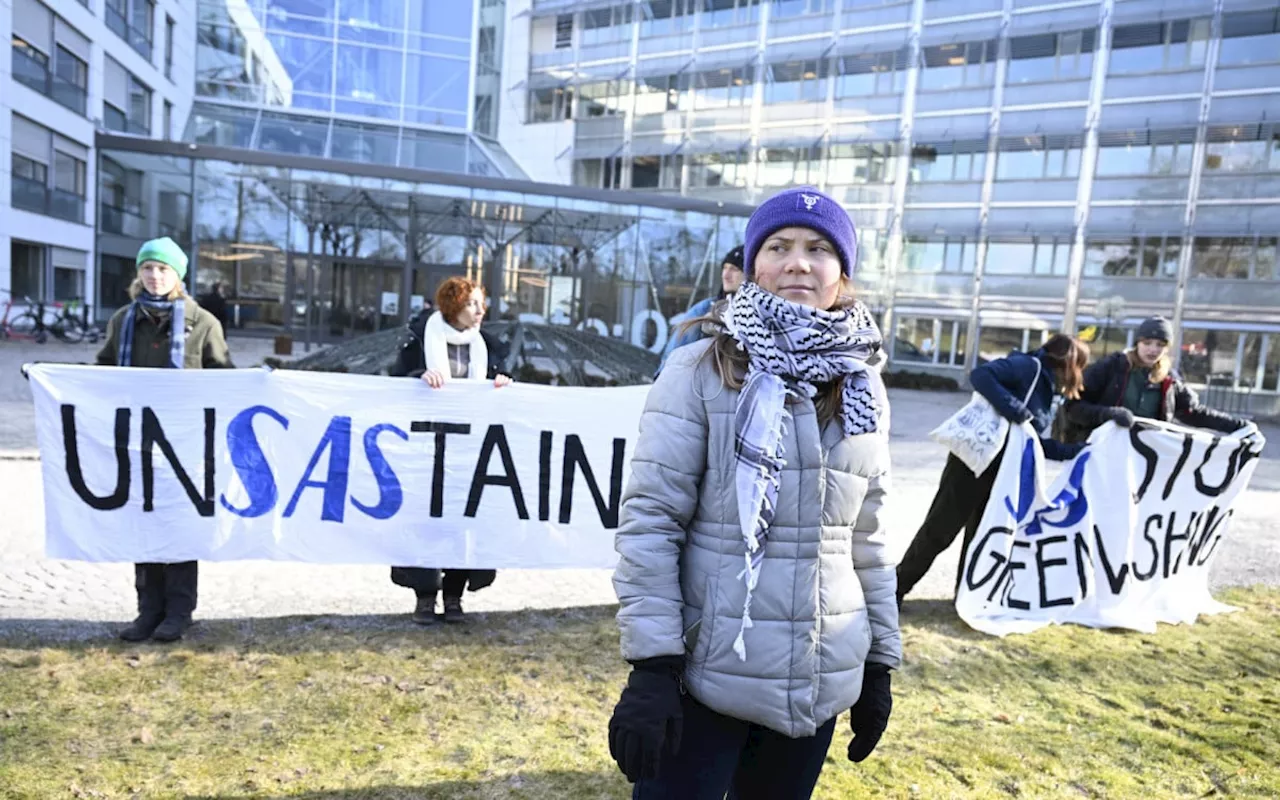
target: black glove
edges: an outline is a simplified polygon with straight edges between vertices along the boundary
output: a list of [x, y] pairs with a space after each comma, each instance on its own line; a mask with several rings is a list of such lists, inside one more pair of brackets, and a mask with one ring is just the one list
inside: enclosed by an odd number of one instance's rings
[[848, 760], [859, 763], [866, 759], [876, 747], [887, 726], [892, 710], [890, 667], [879, 663], [867, 663], [865, 666], [862, 693], [850, 712], [851, 724], [854, 736], [848, 747]]
[[1135, 420], [1135, 416], [1129, 409], [1122, 407], [1115, 407], [1107, 410], [1104, 416], [1105, 419], [1116, 423], [1119, 427], [1128, 429], [1134, 425]]
[[1033, 413], [1024, 404], [1019, 401], [1014, 401], [1011, 406], [1010, 413], [1007, 418], [1010, 422], [1016, 425], [1031, 421], [1034, 417]]
[[609, 722], [608, 737], [611, 755], [630, 783], [657, 777], [662, 756], [675, 754], [679, 751], [682, 728], [681, 676], [684, 666], [683, 656], [665, 656], [633, 662], [633, 671]]

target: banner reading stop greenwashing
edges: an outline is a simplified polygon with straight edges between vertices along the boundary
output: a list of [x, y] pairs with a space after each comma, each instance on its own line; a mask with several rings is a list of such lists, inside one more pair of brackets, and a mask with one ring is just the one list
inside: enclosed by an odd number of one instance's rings
[[1230, 435], [1141, 420], [1130, 430], [1109, 423], [1095, 432], [1087, 446], [1046, 490], [1043, 475], [1044, 457], [1037, 438], [1027, 425], [1012, 427], [989, 502], [974, 539], [965, 553], [956, 609], [972, 628], [996, 635], [1031, 631], [1053, 622], [1153, 631], [1158, 623], [1193, 623], [1198, 615], [1233, 610], [1211, 598], [1208, 576], [1222, 539], [1230, 534], [1234, 502], [1247, 487], [1264, 441], [1254, 426]]

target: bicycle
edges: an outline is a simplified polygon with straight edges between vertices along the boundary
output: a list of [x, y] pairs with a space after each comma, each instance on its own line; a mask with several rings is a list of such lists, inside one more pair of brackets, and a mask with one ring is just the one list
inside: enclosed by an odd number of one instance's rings
[[[46, 324], [46, 304], [42, 301], [34, 301], [25, 295], [26, 310], [10, 322], [8, 318], [14, 305], [12, 293], [5, 309], [4, 317], [0, 322], [0, 337], [31, 340], [39, 344], [45, 343], [50, 333], [63, 342], [75, 344], [84, 341], [87, 337], [90, 343], [96, 343], [99, 337], [97, 330], [88, 323], [88, 306], [77, 299], [65, 304], [56, 302], [51, 305], [58, 311], [51, 324]], [[77, 315], [77, 308], [84, 309]]]
[[25, 310], [19, 314], [11, 321], [10, 316], [14, 308], [14, 297], [13, 293], [8, 293], [9, 299], [4, 306], [4, 313], [0, 320], [0, 338], [7, 339], [30, 340], [43, 345], [47, 340], [47, 333], [41, 319], [31, 309], [33, 303], [29, 297], [23, 297], [26, 304]]

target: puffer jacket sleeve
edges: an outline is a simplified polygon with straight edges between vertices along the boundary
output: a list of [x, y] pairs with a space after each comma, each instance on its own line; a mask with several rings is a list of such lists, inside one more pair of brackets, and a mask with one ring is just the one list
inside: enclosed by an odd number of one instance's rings
[[[886, 497], [891, 489], [891, 478], [887, 468], [883, 473], [870, 479], [868, 490], [854, 527], [852, 551], [855, 569], [864, 594], [871, 632], [872, 642], [866, 661], [897, 668], [901, 665], [902, 650], [896, 596], [896, 565], [891, 559], [887, 542], [888, 535], [882, 516]], [[884, 458], [887, 465], [888, 455], [886, 445]]]
[[612, 582], [621, 605], [618, 615], [623, 657], [629, 661], [684, 654], [682, 622], [683, 598], [680, 583], [680, 555], [686, 539], [686, 530], [695, 512], [707, 459], [708, 418], [703, 400], [699, 396], [697, 364], [706, 347], [690, 347], [674, 353], [648, 395], [640, 423], [639, 439], [631, 462], [631, 473], [623, 499], [615, 545], [620, 557]]

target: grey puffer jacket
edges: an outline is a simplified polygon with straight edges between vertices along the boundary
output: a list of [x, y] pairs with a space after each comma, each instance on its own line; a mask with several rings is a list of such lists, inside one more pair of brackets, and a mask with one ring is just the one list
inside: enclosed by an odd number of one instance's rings
[[732, 648], [740, 629], [746, 590], [742, 577], [745, 553], [735, 491], [734, 416], [738, 392], [724, 387], [713, 366], [709, 339], [675, 350], [648, 396], [615, 542], [621, 557], [613, 579], [620, 602], [621, 655], [628, 660], [686, 654], [685, 685], [693, 697], [716, 712], [764, 726], [794, 738], [813, 735], [822, 724], [851, 707], [860, 695], [865, 661], [898, 667], [901, 656], [895, 569], [886, 552], [886, 533], [879, 517], [890, 480], [887, 436], [880, 433], [845, 437], [837, 420], [820, 428], [812, 401], [790, 403], [783, 437], [784, 459], [777, 505], [751, 607], [753, 626], [745, 631], [746, 660], [742, 662]]

